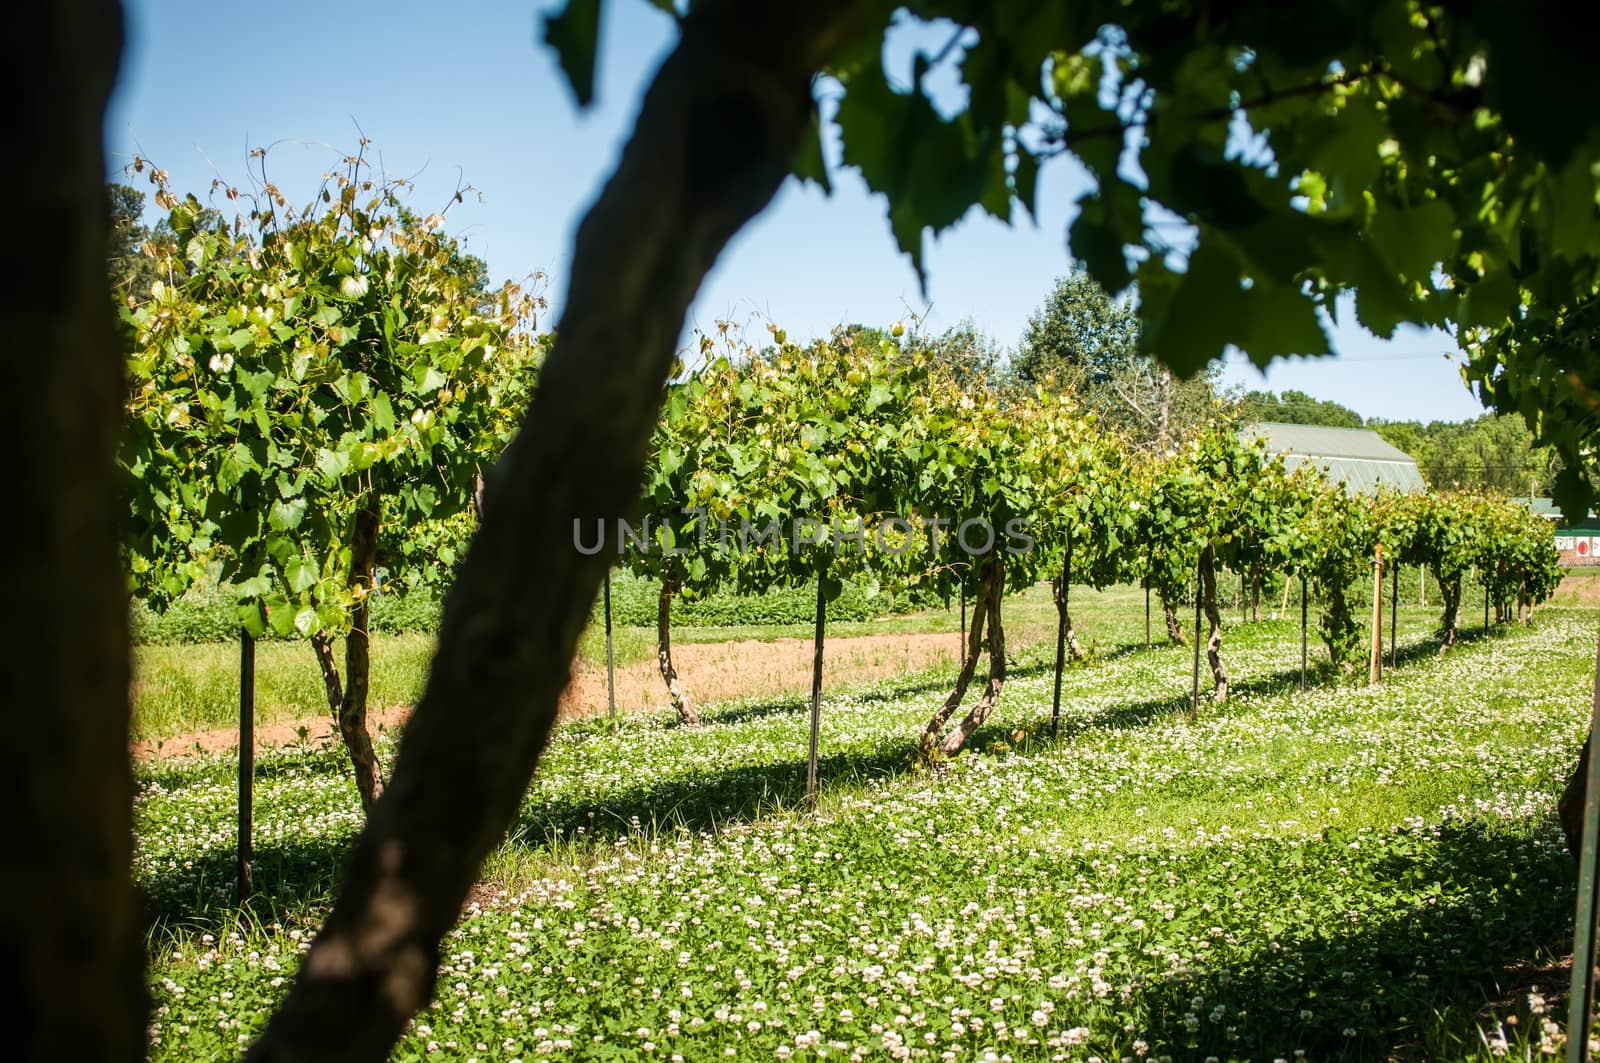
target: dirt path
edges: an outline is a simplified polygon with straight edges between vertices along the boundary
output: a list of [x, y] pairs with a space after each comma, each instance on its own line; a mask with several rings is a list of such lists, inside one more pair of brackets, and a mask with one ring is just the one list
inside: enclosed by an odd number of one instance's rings
[[[808, 639], [681, 644], [674, 647], [674, 659], [687, 689], [697, 703], [710, 704], [744, 696], [761, 697], [809, 693], [813, 645]], [[825, 683], [835, 686], [860, 683], [956, 661], [958, 636], [953, 634], [881, 634], [830, 640], [826, 646]], [[132, 752], [139, 759], [225, 752], [237, 747], [237, 730], [226, 728], [187, 733], [133, 743]], [[665, 690], [654, 659], [617, 669], [616, 697], [619, 714], [666, 707]], [[582, 719], [607, 713], [606, 670], [581, 663], [562, 701], [562, 719]], [[304, 741], [314, 744], [339, 740], [329, 716], [259, 725], [256, 731], [257, 749], [274, 749]], [[368, 712], [374, 732], [395, 728], [409, 716], [410, 706], [392, 706]]]
[[1586, 606], [1600, 604], [1600, 568], [1567, 573], [1550, 600], [1552, 604]]

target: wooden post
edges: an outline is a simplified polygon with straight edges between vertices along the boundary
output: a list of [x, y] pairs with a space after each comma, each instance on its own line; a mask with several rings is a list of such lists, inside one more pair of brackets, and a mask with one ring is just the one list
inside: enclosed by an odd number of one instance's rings
[[241, 905], [247, 901], [252, 892], [253, 778], [254, 768], [254, 730], [255, 640], [248, 630], [241, 630], [240, 643], [239, 743], [237, 831], [237, 900]]
[[1375, 548], [1373, 567], [1373, 601], [1369, 655], [1369, 684], [1377, 684], [1381, 682], [1382, 663], [1382, 560], [1382, 546], [1380, 542]]
[[1201, 616], [1203, 592], [1203, 578], [1200, 573], [1200, 562], [1197, 561], [1195, 593], [1195, 611], [1191, 708], [1191, 718], [1198, 717]]
[[1307, 580], [1303, 574], [1300, 579], [1301, 585], [1301, 621], [1300, 625], [1301, 643], [1301, 656], [1300, 687], [1302, 691], [1306, 688], [1308, 664], [1308, 607]]
[[[1065, 538], [1064, 558], [1059, 591], [1057, 596], [1058, 624], [1056, 647], [1054, 687], [1051, 718], [1051, 740], [1057, 738], [1062, 682], [1065, 660], [1065, 642], [1069, 600], [1071, 553], [1071, 533], [1069, 528]], [[1148, 628], [1148, 600], [1147, 596], [1147, 632]]]
[[615, 694], [613, 623], [611, 589], [611, 573], [608, 568], [605, 578], [604, 587], [604, 616], [606, 647], [608, 702], [608, 714], [614, 728], [618, 725]]
[[1389, 662], [1391, 669], [1397, 667], [1397, 629], [1400, 567], [1397, 562], [1393, 567], [1393, 572], [1391, 578], [1390, 650], [1390, 658]]
[[826, 599], [824, 589], [826, 562], [819, 564], [816, 603], [808, 763], [806, 793], [808, 806], [814, 809], [817, 804], [820, 719], [823, 673]]
[[1423, 608], [1427, 607], [1426, 592], [1427, 569], [1425, 565], [1419, 565], [1419, 606]]
[[1242, 567], [1239, 573], [1240, 583], [1240, 620], [1242, 625], [1249, 621], [1249, 612], [1247, 578], [1245, 571]]
[[1484, 587], [1484, 622], [1483, 627], [1486, 635], [1490, 629], [1490, 615], [1489, 611], [1490, 603], [1489, 588], [1487, 580], [1485, 578]]

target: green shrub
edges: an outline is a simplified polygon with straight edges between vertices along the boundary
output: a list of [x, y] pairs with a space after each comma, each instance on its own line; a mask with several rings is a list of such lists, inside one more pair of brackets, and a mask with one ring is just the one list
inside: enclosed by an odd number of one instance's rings
[[[681, 597], [673, 602], [673, 625], [717, 627], [802, 624], [813, 623], [815, 616], [816, 584], [812, 582], [801, 586], [772, 589], [758, 596], [718, 593], [702, 598]], [[883, 590], [872, 596], [864, 585], [847, 582], [839, 597], [827, 605], [828, 620], [837, 622], [868, 621], [876, 617], [916, 611], [941, 605], [941, 601], [930, 593], [893, 595]], [[620, 572], [612, 578], [613, 622], [626, 626], [655, 626], [659, 591], [658, 582]]]
[[[760, 595], [744, 596], [720, 593], [697, 599], [681, 598], [673, 603], [673, 625], [717, 627], [806, 624], [815, 620], [815, 582], [802, 586], [775, 589]], [[233, 602], [215, 591], [196, 591], [175, 602], [160, 615], [141, 603], [133, 603], [131, 613], [133, 641], [137, 644], [158, 645], [211, 643], [237, 640], [239, 627]], [[422, 590], [406, 594], [380, 593], [371, 601], [370, 630], [383, 635], [436, 632], [441, 614], [441, 599]], [[897, 594], [882, 591], [872, 596], [862, 584], [847, 583], [839, 597], [827, 607], [830, 622], [861, 621], [937, 607], [943, 603], [929, 591]], [[627, 573], [613, 576], [614, 623], [620, 626], [655, 627], [659, 584]], [[279, 638], [269, 629], [262, 637], [269, 640]], [[601, 606], [596, 602], [595, 616], [599, 618]]]
[[[155, 612], [140, 602], [133, 603], [130, 616], [132, 637], [135, 644], [190, 644], [229, 641], [238, 639], [240, 628], [236, 610], [232, 602], [213, 592], [193, 592], [172, 603], [162, 614]], [[267, 637], [272, 637], [269, 629]]]
[[437, 630], [441, 613], [442, 602], [436, 595], [415, 591], [407, 594], [381, 593], [372, 600], [369, 618], [369, 630], [384, 634], [431, 633]]
[[[215, 591], [195, 591], [172, 603], [164, 613], [156, 613], [140, 602], [133, 602], [130, 615], [133, 643], [149, 645], [197, 644], [237, 640], [240, 629], [236, 609], [232, 600]], [[437, 629], [440, 613], [440, 601], [426, 592], [406, 594], [381, 592], [372, 599], [369, 622], [371, 632], [385, 634], [430, 633]], [[280, 639], [270, 627], [262, 636], [263, 641]]]

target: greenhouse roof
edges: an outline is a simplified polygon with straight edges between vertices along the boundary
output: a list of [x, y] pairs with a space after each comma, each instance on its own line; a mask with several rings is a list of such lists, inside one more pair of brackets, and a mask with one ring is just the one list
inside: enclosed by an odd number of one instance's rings
[[1590, 510], [1586, 519], [1580, 521], [1575, 524], [1566, 520], [1562, 511], [1550, 497], [1516, 497], [1513, 501], [1529, 508], [1534, 515], [1542, 517], [1555, 523], [1559, 531], [1568, 530], [1600, 530], [1600, 517], [1594, 510]]
[[1246, 425], [1242, 433], [1247, 438], [1264, 438], [1269, 453], [1280, 455], [1289, 470], [1310, 462], [1329, 482], [1343, 483], [1349, 494], [1370, 494], [1385, 486], [1408, 492], [1424, 491], [1426, 486], [1414, 459], [1384, 440], [1374, 430], [1263, 422]]
[[1546, 497], [1524, 497], [1515, 497], [1513, 501], [1530, 509], [1534, 515], [1553, 520], [1559, 520], [1563, 516], [1560, 508], [1556, 506], [1552, 498]]

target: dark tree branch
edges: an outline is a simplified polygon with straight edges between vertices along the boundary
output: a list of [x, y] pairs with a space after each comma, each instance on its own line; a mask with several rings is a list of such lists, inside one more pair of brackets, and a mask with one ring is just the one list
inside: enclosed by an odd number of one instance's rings
[[812, 77], [852, 32], [866, 7], [864, 0], [825, 0], [811, 5], [773, 5], [711, 0], [684, 17], [680, 43], [658, 72], [617, 170], [578, 231], [566, 308], [524, 428], [490, 477], [483, 525], [449, 596], [427, 689], [402, 738], [394, 773], [355, 849], [342, 891], [287, 997], [251, 1054], [252, 1060], [381, 1060], [433, 990], [441, 939], [455, 922], [478, 870], [512, 821], [555, 720], [573, 653], [610, 559], [579, 554], [573, 543], [574, 522], [634, 518], [646, 451], [685, 314], [704, 276], [733, 235], [772, 199], [810, 131]]
[[13, 1060], [140, 1060], [146, 1050], [142, 918], [132, 882], [132, 780], [128, 750], [130, 664], [126, 582], [117, 552], [124, 512], [115, 457], [123, 420], [124, 371], [107, 269], [110, 229], [101, 130], [123, 43], [121, 10], [115, 0], [60, 0], [15, 7], [9, 27], [14, 41], [0, 75], [0, 91], [13, 107], [0, 191], [11, 219], [0, 288], [0, 332], [9, 379], [25, 383], [26, 400], [14, 402], [0, 425], [8, 514], [3, 533], [10, 574], [8, 608], [0, 613], [0, 702], [26, 741], [7, 742], [0, 760], [0, 796], [11, 826], [5, 873], [0, 878], [0, 970], [5, 971], [5, 1056]]

